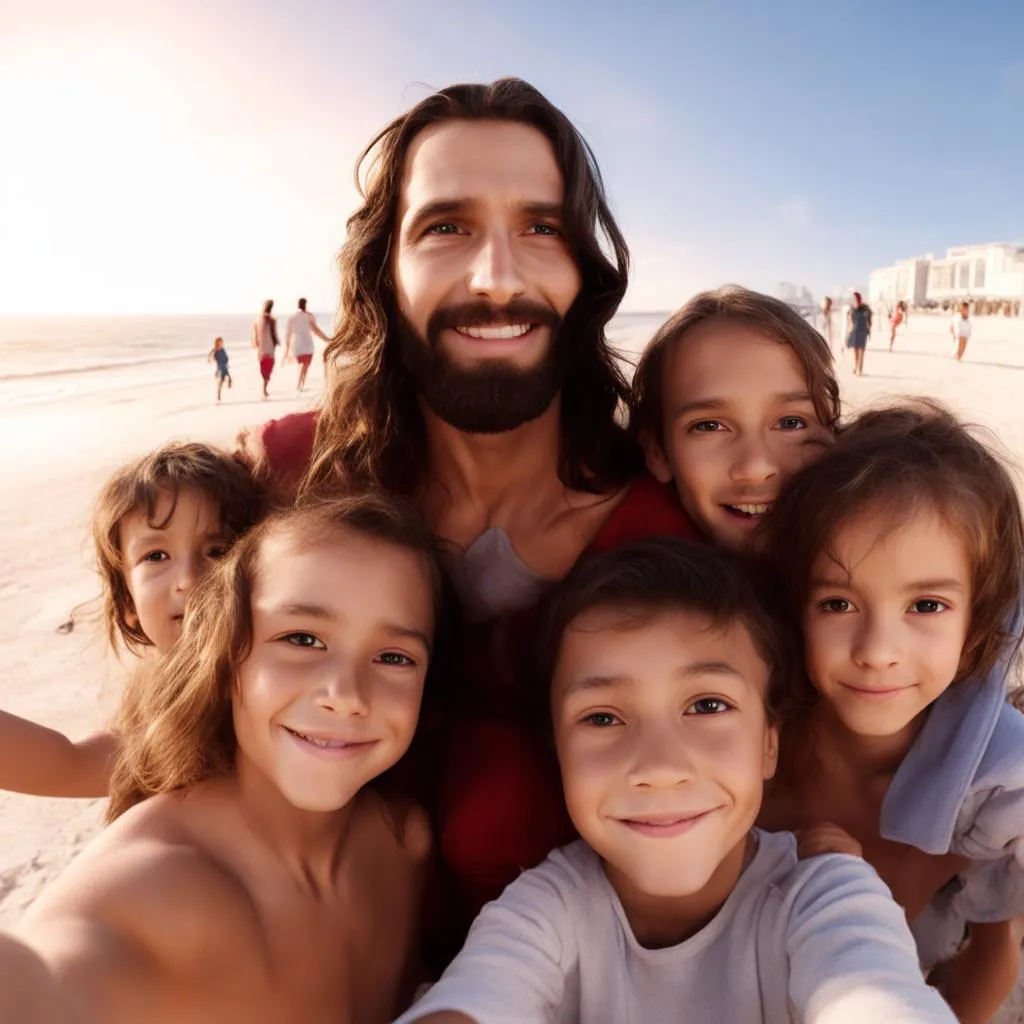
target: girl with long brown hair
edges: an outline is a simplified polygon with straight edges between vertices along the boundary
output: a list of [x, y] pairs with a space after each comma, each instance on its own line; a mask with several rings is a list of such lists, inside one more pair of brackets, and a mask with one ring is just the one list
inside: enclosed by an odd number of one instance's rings
[[388, 1021], [400, 1007], [430, 832], [421, 813], [369, 785], [403, 756], [415, 732], [440, 604], [442, 578], [432, 536], [416, 515], [376, 497], [354, 497], [278, 512], [240, 541], [192, 596], [180, 643], [132, 685], [121, 716], [123, 747], [112, 781], [108, 828], [36, 903], [14, 937], [0, 943], [0, 1008], [5, 1019], [64, 1022], [189, 1022]]

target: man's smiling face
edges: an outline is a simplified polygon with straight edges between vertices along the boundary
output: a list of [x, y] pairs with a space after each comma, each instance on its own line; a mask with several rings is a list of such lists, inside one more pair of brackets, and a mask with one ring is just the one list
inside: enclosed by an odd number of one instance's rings
[[523, 123], [451, 120], [426, 128], [412, 144], [405, 164], [392, 257], [392, 268], [399, 314], [398, 337], [401, 359], [427, 406], [443, 421], [471, 434], [508, 431], [543, 414], [560, 390], [565, 365], [559, 328], [580, 291], [581, 277], [563, 227], [564, 181], [550, 143], [541, 132]]

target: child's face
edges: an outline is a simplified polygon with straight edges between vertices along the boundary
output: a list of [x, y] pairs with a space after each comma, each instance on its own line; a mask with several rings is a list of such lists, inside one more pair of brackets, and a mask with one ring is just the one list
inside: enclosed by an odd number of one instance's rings
[[[138, 626], [159, 651], [167, 652], [179, 639], [186, 598], [217, 559], [225, 553], [228, 543], [221, 528], [219, 512], [212, 501], [201, 492], [185, 489], [179, 492], [173, 515], [163, 530], [152, 527], [144, 509], [128, 513], [119, 526], [119, 543], [127, 585], [134, 609], [128, 614], [129, 623]], [[174, 499], [170, 493], [162, 493], [157, 501], [152, 522], [164, 523]]]
[[817, 417], [804, 371], [792, 347], [771, 339], [750, 325], [712, 320], [695, 327], [672, 346], [666, 358], [662, 386], [663, 442], [646, 444], [649, 470], [665, 484], [674, 479], [683, 507], [713, 542], [732, 549], [743, 548], [789, 475], [820, 452], [830, 436]]
[[933, 513], [925, 511], [892, 530], [891, 521], [876, 515], [854, 520], [839, 530], [832, 546], [839, 565], [823, 553], [815, 562], [804, 620], [807, 666], [812, 682], [832, 706], [844, 725], [859, 736], [897, 736], [950, 685], [955, 677], [970, 624], [971, 568], [964, 543]]
[[623, 611], [597, 608], [580, 616], [565, 633], [555, 671], [552, 692], [554, 729], [567, 806], [579, 833], [603, 859], [615, 888], [652, 896], [690, 896], [703, 890], [721, 866], [740, 858], [762, 802], [763, 782], [775, 772], [778, 730], [767, 719], [765, 703], [768, 672], [743, 625], [717, 630], [698, 614], [668, 611], [629, 629]]
[[253, 650], [239, 668], [232, 712], [239, 749], [296, 806], [311, 811], [333, 811], [344, 807], [363, 785], [392, 766], [409, 747], [416, 727], [434, 628], [434, 601], [426, 569], [418, 555], [393, 545], [341, 531], [315, 544], [299, 546], [287, 535], [271, 536], [263, 543], [252, 600]]

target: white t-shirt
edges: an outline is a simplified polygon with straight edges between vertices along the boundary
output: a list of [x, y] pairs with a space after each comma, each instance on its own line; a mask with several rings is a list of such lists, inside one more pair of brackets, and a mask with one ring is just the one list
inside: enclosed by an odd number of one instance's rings
[[408, 1024], [434, 1011], [461, 1011], [479, 1024], [659, 1024], [665, 1022], [692, 1024], [881, 1024], [956, 1023], [953, 1013], [939, 995], [925, 984], [905, 916], [873, 869], [861, 859], [833, 854], [798, 862], [793, 834], [756, 832], [758, 850], [718, 915], [696, 935], [673, 947], [649, 950], [638, 944], [598, 856], [581, 841], [554, 852], [538, 867], [524, 873], [480, 913], [462, 950], [439, 981], [398, 1022]]
[[312, 315], [308, 311], [298, 310], [289, 317], [287, 328], [287, 339], [291, 342], [293, 354], [297, 356], [302, 355], [310, 355], [314, 353], [314, 345], [311, 327]]
[[270, 358], [275, 356], [275, 348], [271, 326], [271, 317], [262, 314], [255, 319], [253, 329], [257, 344], [258, 353], [260, 358]]
[[953, 319], [953, 332], [956, 337], [961, 338], [970, 338], [972, 330], [972, 322], [969, 318], [965, 319], [958, 313]]

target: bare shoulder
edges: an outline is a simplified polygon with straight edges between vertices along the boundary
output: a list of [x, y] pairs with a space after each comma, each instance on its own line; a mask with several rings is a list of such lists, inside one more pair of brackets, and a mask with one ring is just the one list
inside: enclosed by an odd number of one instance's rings
[[108, 828], [34, 905], [21, 930], [30, 937], [53, 934], [72, 921], [103, 931], [112, 942], [175, 973], [192, 967], [208, 969], [212, 950], [217, 958], [250, 954], [262, 935], [254, 900], [240, 880], [190, 833], [177, 825], [173, 814], [161, 814], [156, 802], [176, 799], [159, 797], [130, 811]]

